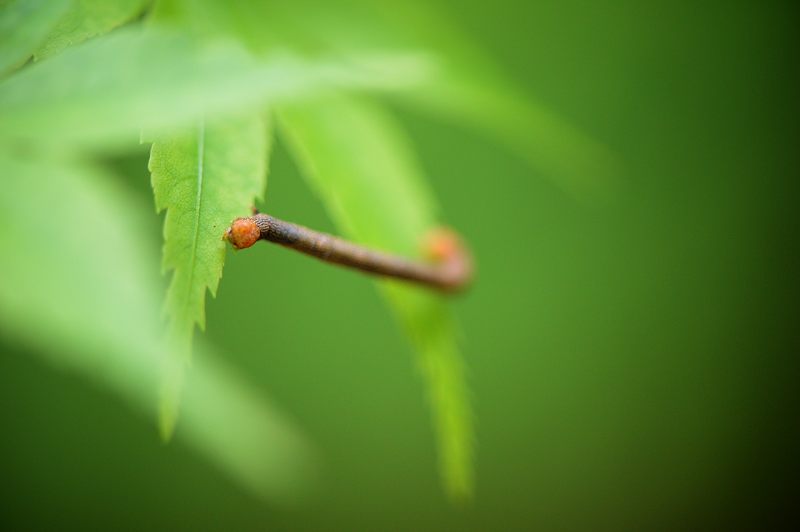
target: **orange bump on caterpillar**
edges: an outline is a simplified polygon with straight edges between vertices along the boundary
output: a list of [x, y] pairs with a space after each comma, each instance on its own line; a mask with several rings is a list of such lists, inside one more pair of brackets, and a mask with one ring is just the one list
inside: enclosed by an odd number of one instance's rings
[[468, 285], [474, 274], [474, 265], [471, 254], [458, 233], [451, 229], [444, 227], [440, 227], [430, 231], [424, 241], [423, 251], [429, 259], [438, 264], [443, 274], [440, 278], [441, 289], [452, 292], [461, 290]]
[[464, 247], [458, 234], [454, 231], [445, 227], [439, 227], [429, 232], [424, 243], [424, 250], [427, 256], [431, 259], [438, 262], [444, 262], [451, 259], [456, 256], [463, 254]]

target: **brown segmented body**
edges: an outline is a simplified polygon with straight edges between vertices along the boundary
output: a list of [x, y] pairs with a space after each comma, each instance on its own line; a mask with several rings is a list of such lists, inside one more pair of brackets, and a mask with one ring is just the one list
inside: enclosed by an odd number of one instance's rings
[[437, 229], [428, 236], [425, 253], [432, 258], [432, 262], [419, 261], [367, 248], [332, 235], [320, 232], [264, 214], [256, 214], [249, 217], [235, 219], [224, 236], [237, 250], [252, 246], [258, 240], [266, 240], [296, 250], [324, 261], [359, 270], [371, 274], [396, 278], [418, 283], [449, 292], [461, 291], [471, 281], [473, 270], [471, 257], [457, 234], [449, 229]]

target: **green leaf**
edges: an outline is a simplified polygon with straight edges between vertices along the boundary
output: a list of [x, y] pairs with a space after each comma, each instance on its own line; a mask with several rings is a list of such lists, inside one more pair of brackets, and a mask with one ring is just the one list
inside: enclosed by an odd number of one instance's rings
[[[173, 272], [165, 303], [170, 335], [183, 352], [182, 359], [188, 362], [195, 323], [202, 329], [205, 325], [205, 299], [206, 289], [215, 295], [222, 272], [226, 248], [222, 234], [233, 218], [246, 214], [265, 190], [268, 149], [268, 135], [266, 123], [257, 115], [212, 122], [201, 120], [197, 126], [184, 134], [156, 140], [152, 146], [149, 165], [157, 210], [166, 212], [164, 228], [163, 269]], [[163, 434], [167, 437], [172, 433], [177, 414], [178, 401], [183, 374], [183, 364], [178, 364], [166, 379], [162, 397], [161, 421]]]
[[132, 19], [142, 12], [147, 2], [146, 0], [74, 0], [71, 6], [49, 34], [34, 55], [34, 60], [41, 60], [56, 54], [68, 47], [85, 41], [93, 37], [106, 33]]
[[[432, 196], [422, 179], [407, 141], [394, 121], [378, 107], [363, 100], [339, 96], [293, 106], [283, 106], [278, 109], [279, 130], [305, 175], [327, 206], [332, 217], [344, 233], [361, 243], [411, 256], [418, 256], [426, 233], [436, 227], [436, 210]], [[426, 382], [437, 435], [442, 475], [448, 494], [457, 499], [468, 497], [472, 491], [473, 430], [463, 366], [456, 341], [453, 321], [443, 297], [415, 287], [396, 282], [382, 281], [381, 287], [412, 340], [418, 354], [419, 367]]]
[[12, 70], [21, 65], [31, 57], [36, 49], [69, 6], [69, 0], [11, 0], [0, 2], [0, 76]]
[[[169, 345], [163, 341], [163, 325], [159, 317], [160, 285], [156, 267], [156, 248], [144, 236], [149, 223], [145, 207], [108, 174], [72, 161], [50, 159], [45, 153], [37, 153], [35, 160], [22, 161], [0, 153], [0, 172], [4, 176], [0, 207], [0, 335], [23, 345], [58, 370], [70, 372], [95, 382], [150, 418], [154, 416], [162, 365], [173, 359]], [[203, 351], [187, 380], [183, 407], [184, 419], [177, 436], [237, 483], [268, 499], [280, 501], [297, 493], [308, 473], [309, 449], [290, 422], [256, 392], [256, 388], [236, 374], [219, 356], [201, 345]]]
[[408, 87], [429, 74], [431, 66], [424, 56], [417, 54], [355, 55], [309, 60], [285, 52], [272, 54], [269, 58], [256, 58], [233, 40], [203, 44], [178, 32], [155, 28], [142, 32], [137, 28], [126, 28], [65, 51], [57, 56], [25, 69], [0, 84], [0, 142], [24, 141], [56, 146], [101, 148], [107, 146], [115, 147], [138, 138], [141, 127], [147, 127], [149, 131], [161, 131], [188, 125], [201, 113], [210, 119], [263, 106], [268, 103], [299, 99], [327, 89], [342, 87], [370, 90], [391, 90]]

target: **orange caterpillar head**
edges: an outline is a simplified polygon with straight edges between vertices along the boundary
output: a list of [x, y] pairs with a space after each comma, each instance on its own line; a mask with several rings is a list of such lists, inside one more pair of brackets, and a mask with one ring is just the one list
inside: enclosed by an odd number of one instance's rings
[[232, 223], [223, 236], [223, 238], [229, 242], [237, 249], [243, 249], [253, 246], [260, 237], [260, 230], [255, 221], [250, 218], [237, 218]]

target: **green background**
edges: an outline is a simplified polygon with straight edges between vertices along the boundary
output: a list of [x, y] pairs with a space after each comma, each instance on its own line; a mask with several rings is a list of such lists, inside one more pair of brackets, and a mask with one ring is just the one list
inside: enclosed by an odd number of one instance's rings
[[[463, 508], [448, 503], [439, 486], [429, 415], [409, 347], [369, 280], [266, 244], [229, 256], [217, 299], [208, 302], [208, 336], [281, 407], [291, 413], [316, 446], [321, 474], [315, 493], [292, 507], [277, 507], [253, 498], [178, 442], [162, 445], [152, 420], [133, 414], [120, 400], [81, 379], [56, 372], [0, 339], [0, 523], [16, 529], [129, 528], [260, 530], [408, 530], [649, 529], [704, 528], [733, 523], [758, 529], [776, 519], [791, 496], [782, 482], [788, 428], [797, 422], [784, 403], [795, 381], [790, 370], [797, 343], [789, 307], [794, 302], [790, 212], [795, 207], [798, 147], [797, 10], [791, 3], [587, 2], [467, 2], [452, 10], [460, 24], [536, 97], [610, 148], [622, 167], [607, 199], [577, 202], [512, 154], [480, 135], [404, 108], [395, 109], [410, 132], [451, 225], [462, 231], [474, 249], [480, 271], [475, 288], [454, 303], [462, 330], [478, 427], [477, 493]], [[271, 214], [333, 232], [318, 200], [306, 188], [281, 145], [276, 146], [265, 207]], [[142, 204], [152, 203], [144, 147], [136, 155], [110, 160]], [[158, 246], [161, 220], [153, 214], [151, 234]]]

